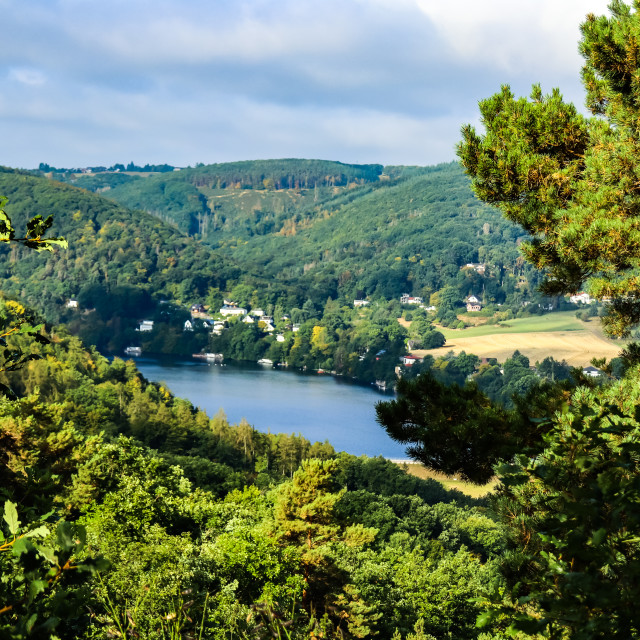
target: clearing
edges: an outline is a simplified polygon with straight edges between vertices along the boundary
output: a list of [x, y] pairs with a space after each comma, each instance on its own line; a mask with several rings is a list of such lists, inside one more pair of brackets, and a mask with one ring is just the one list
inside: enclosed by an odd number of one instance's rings
[[598, 319], [593, 319], [587, 323], [578, 320], [573, 311], [566, 311], [505, 321], [499, 325], [485, 325], [459, 330], [437, 328], [445, 335], [447, 341], [444, 347], [437, 349], [412, 351], [412, 353], [421, 357], [427, 354], [437, 357], [451, 351], [457, 354], [463, 351], [487, 358], [497, 358], [499, 362], [503, 362], [517, 350], [528, 357], [532, 364], [552, 355], [557, 361], [565, 360], [571, 366], [583, 367], [589, 364], [592, 358], [612, 358], [617, 356], [626, 343], [609, 339], [604, 336]]

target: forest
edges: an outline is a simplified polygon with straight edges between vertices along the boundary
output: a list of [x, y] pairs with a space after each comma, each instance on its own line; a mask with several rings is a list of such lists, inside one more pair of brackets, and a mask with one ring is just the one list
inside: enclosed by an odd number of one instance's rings
[[[365, 240], [309, 267], [298, 284], [299, 265], [290, 265], [291, 281], [274, 281], [287, 267], [274, 259], [273, 272], [250, 273], [239, 266], [239, 243], [219, 252], [191, 232], [180, 233], [149, 212], [130, 210], [78, 188], [7, 168], [0, 173], [0, 190], [11, 202], [0, 214], [4, 289], [0, 306], [2, 362], [0, 370], [0, 636], [12, 639], [187, 638], [387, 638], [395, 640], [586, 640], [639, 638], [638, 581], [640, 570], [640, 345], [628, 341], [614, 362], [601, 362], [601, 378], [591, 380], [549, 357], [533, 376], [527, 358], [516, 352], [502, 367], [467, 354], [430, 359], [399, 380], [395, 399], [377, 404], [378, 423], [429, 471], [456, 475], [475, 483], [498, 482], [489, 496], [473, 499], [430, 480], [419, 480], [389, 460], [351, 456], [298, 436], [260, 433], [249, 423], [230, 424], [223, 412], [211, 417], [139, 374], [133, 362], [106, 357], [77, 337], [82, 323], [65, 325], [61, 302], [83, 289], [88, 312], [119, 332], [101, 297], [118, 302], [118, 309], [179, 312], [200, 296], [216, 300], [230, 292], [253, 303], [300, 311], [300, 344], [307, 339], [315, 358], [337, 337], [351, 350], [349, 326], [340, 326], [352, 284], [335, 276], [367, 245]], [[382, 255], [407, 266], [401, 292], [428, 295], [454, 314], [460, 296], [495, 277], [494, 297], [517, 309], [527, 288], [540, 287], [539, 300], [549, 301], [584, 287], [598, 300], [608, 298], [601, 323], [610, 336], [628, 337], [640, 325], [640, 205], [638, 41], [640, 6], [615, 1], [606, 17], [589, 15], [581, 27], [584, 82], [591, 116], [583, 115], [556, 90], [546, 96], [536, 84], [528, 98], [516, 98], [507, 86], [479, 104], [484, 131], [465, 125], [457, 151], [474, 193], [486, 205], [458, 206], [444, 219], [460, 230], [463, 248], [423, 272], [410, 233], [431, 179], [440, 175], [458, 185], [459, 166], [420, 170], [371, 167], [344, 174], [353, 194], [362, 189], [362, 209], [338, 188], [339, 205], [308, 210], [304, 231], [281, 235], [304, 255], [308, 240], [324, 238], [333, 224], [371, 213]], [[373, 280], [363, 291], [373, 305], [352, 315], [352, 326], [376, 333], [400, 303], [390, 279], [388, 300]], [[314, 167], [282, 184], [260, 170], [246, 187], [278, 190], [315, 187]], [[408, 254], [384, 246], [386, 237], [402, 238], [405, 224]], [[508, 243], [492, 255], [489, 239], [498, 228]], [[427, 318], [415, 313], [422, 340], [434, 331]], [[490, 265], [486, 276], [464, 266], [476, 258]], [[205, 179], [208, 169], [202, 166], [202, 188], [229, 188]], [[388, 198], [387, 222], [379, 223], [384, 208], [376, 198]], [[265, 251], [276, 241], [269, 232], [260, 241]], [[415, 206], [406, 199], [414, 187], [421, 195]], [[529, 266], [510, 254], [518, 245]], [[367, 283], [365, 272], [353, 275], [358, 287]], [[500, 224], [492, 205], [510, 221]]]
[[[546, 298], [536, 291], [540, 275], [519, 257], [517, 245], [526, 235], [495, 210], [474, 199], [468, 181], [456, 163], [434, 167], [363, 167], [316, 161], [293, 160], [232, 163], [138, 177], [119, 172], [81, 175], [73, 186], [28, 172], [6, 169], [0, 171], [0, 191], [8, 196], [7, 212], [21, 225], [34, 210], [55, 212], [57, 230], [69, 240], [69, 250], [49, 256], [32, 255], [20, 247], [0, 249], [0, 270], [5, 278], [4, 290], [30, 305], [50, 322], [65, 322], [75, 334], [104, 352], [121, 354], [125, 346], [140, 346], [144, 352], [189, 356], [201, 350], [224, 354], [227, 359], [257, 361], [261, 356], [296, 368], [328, 370], [367, 382], [395, 380], [395, 368], [409, 338], [426, 344], [435, 339], [433, 320], [454, 328], [468, 295], [481, 296], [487, 313], [522, 313], [558, 307], [559, 298]], [[202, 326], [188, 334], [183, 328], [192, 304], [204, 304], [213, 315], [227, 299], [249, 310], [262, 308], [285, 338], [284, 343], [257, 327], [228, 322], [221, 336], [210, 335]], [[210, 220], [209, 233], [189, 233], [191, 222], [180, 229], [179, 218], [171, 218], [173, 185], [183, 185], [205, 198], [204, 191], [214, 189], [208, 197], [220, 207], [200, 220]], [[395, 321], [404, 311], [398, 299], [406, 292], [437, 303], [437, 312], [411, 334]], [[144, 207], [146, 211], [128, 209], [103, 196], [115, 197], [122, 178], [141, 199], [153, 188], [159, 199], [124, 203]], [[144, 336], [136, 330], [141, 320], [153, 320], [154, 331]], [[370, 301], [370, 308], [354, 308], [355, 298]], [[228, 186], [229, 176], [244, 180], [241, 187]], [[66, 307], [70, 299], [78, 301], [78, 310]], [[482, 263], [482, 274], [466, 265]], [[291, 325], [301, 325], [299, 334], [292, 333]], [[104, 192], [104, 180], [116, 181]], [[312, 185], [288, 187], [289, 182]]]

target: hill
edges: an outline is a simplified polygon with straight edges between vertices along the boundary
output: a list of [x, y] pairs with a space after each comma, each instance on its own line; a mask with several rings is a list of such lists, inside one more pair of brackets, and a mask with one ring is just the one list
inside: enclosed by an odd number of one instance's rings
[[473, 197], [468, 181], [457, 163], [428, 167], [383, 167], [379, 165], [352, 165], [316, 160], [269, 160], [212, 165], [144, 177], [115, 173], [75, 177], [75, 184], [104, 194], [124, 205], [151, 213], [235, 259], [244, 269], [294, 286], [302, 281], [316, 302], [339, 297], [350, 298], [375, 295], [389, 299], [406, 292], [427, 296], [455, 280], [465, 263], [491, 263], [493, 280], [471, 277], [462, 296], [485, 291], [489, 299], [500, 302], [516, 290], [519, 277], [534, 278], [533, 272], [518, 262], [517, 244], [523, 233]]
[[[0, 274], [3, 291], [31, 306], [52, 322], [67, 320], [91, 343], [106, 347], [105, 337], [123, 333], [126, 328], [132, 330], [136, 320], [148, 313], [153, 313], [160, 299], [185, 300], [204, 295], [212, 287], [225, 289], [229, 280], [239, 277], [241, 271], [231, 262], [149, 214], [131, 211], [99, 196], [70, 186], [8, 169], [0, 169], [0, 193], [10, 198], [6, 209], [17, 229], [24, 228], [25, 221], [37, 213], [45, 215], [53, 214], [55, 234], [67, 237], [70, 249], [45, 256], [15, 247], [0, 246]], [[84, 298], [84, 309], [95, 309], [95, 313], [70, 316], [65, 306], [68, 298]]]

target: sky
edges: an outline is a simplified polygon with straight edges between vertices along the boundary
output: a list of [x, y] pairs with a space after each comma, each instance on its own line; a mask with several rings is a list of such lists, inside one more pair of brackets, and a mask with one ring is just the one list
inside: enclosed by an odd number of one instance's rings
[[188, 166], [238, 160], [277, 158], [318, 158], [353, 163], [428, 165], [453, 160], [462, 124], [478, 124], [478, 102], [508, 84], [517, 95], [528, 95], [532, 84], [539, 81], [545, 93], [558, 86], [566, 99], [582, 106], [584, 95], [580, 82], [579, 27], [587, 13], [607, 14], [606, 0], [37, 0], [0, 0], [0, 165], [35, 169], [41, 161], [57, 167], [79, 167], [131, 162]]

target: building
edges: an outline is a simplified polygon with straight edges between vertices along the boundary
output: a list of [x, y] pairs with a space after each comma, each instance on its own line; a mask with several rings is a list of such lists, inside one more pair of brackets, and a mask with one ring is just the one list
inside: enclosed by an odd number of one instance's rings
[[482, 306], [479, 300], [476, 296], [472, 295], [466, 299], [467, 312], [478, 312], [482, 310]]
[[411, 355], [404, 355], [406, 356], [402, 356], [401, 360], [404, 365], [409, 367], [416, 363], [421, 361], [421, 359], [415, 356]]
[[140, 322], [139, 327], [137, 330], [141, 332], [149, 332], [153, 330], [154, 322], [155, 321], [149, 320], [144, 320]]
[[401, 304], [409, 304], [420, 305], [424, 302], [422, 297], [415, 296], [410, 296], [407, 294], [403, 294], [400, 298]]
[[581, 292], [575, 295], [569, 297], [569, 301], [575, 304], [589, 304], [595, 300], [586, 292]]
[[353, 305], [354, 303], [354, 307], [361, 307], [369, 305], [371, 303], [367, 300], [361, 299], [355, 299]]
[[467, 268], [474, 269], [478, 274], [483, 275], [485, 274], [486, 268], [486, 264], [484, 263], [467, 263], [463, 268]]
[[78, 301], [74, 299], [69, 299], [66, 304], [66, 307], [69, 308], [77, 309], [78, 307]]
[[242, 316], [246, 315], [247, 311], [246, 309], [237, 307], [238, 306], [229, 305], [225, 304], [220, 310], [220, 314], [224, 316]]

